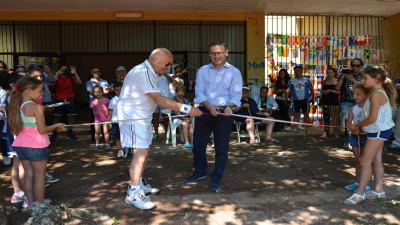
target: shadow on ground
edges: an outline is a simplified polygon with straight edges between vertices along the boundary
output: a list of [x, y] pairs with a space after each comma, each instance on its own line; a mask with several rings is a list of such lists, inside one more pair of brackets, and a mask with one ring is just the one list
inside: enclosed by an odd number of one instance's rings
[[[331, 138], [321, 139], [316, 136], [307, 137], [299, 134], [285, 133], [278, 133], [277, 137], [281, 142], [276, 144], [264, 145], [256, 148], [248, 146], [245, 142], [239, 144], [235, 141], [231, 142], [230, 161], [225, 173], [222, 192], [217, 194], [211, 193], [208, 189], [209, 179], [194, 186], [183, 184], [184, 178], [192, 174], [191, 153], [180, 146], [173, 148], [160, 142], [155, 144], [148, 163], [148, 167], [145, 175], [152, 186], [160, 187], [162, 193], [151, 198], [157, 202], [158, 208], [152, 211], [141, 211], [133, 208], [124, 202], [128, 180], [129, 159], [116, 159], [116, 150], [107, 152], [103, 150], [95, 151], [91, 142], [83, 137], [76, 143], [62, 138], [51, 148], [51, 158], [48, 167], [62, 180], [46, 189], [46, 196], [58, 204], [62, 204], [72, 209], [85, 209], [108, 216], [116, 223], [123, 224], [303, 224], [400, 224], [400, 152], [386, 150], [384, 154], [386, 188], [389, 198], [384, 200], [368, 200], [357, 206], [351, 207], [341, 202], [351, 194], [342, 188], [354, 180], [353, 158], [351, 152], [341, 148], [343, 141]], [[8, 203], [12, 194], [9, 168], [0, 168], [1, 187]], [[7, 207], [12, 224], [20, 224], [26, 217], [25, 212], [19, 207], [9, 204]], [[94, 222], [88, 217], [65, 219], [66, 224], [101, 224], [101, 222]], [[209, 147], [209, 174], [213, 168], [213, 149]]]

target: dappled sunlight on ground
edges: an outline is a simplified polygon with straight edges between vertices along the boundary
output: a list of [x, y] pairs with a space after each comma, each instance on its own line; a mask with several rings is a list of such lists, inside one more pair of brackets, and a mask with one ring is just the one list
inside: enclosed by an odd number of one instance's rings
[[[256, 224], [400, 224], [400, 163], [400, 152], [384, 151], [385, 173], [385, 182], [388, 199], [368, 200], [357, 206], [347, 206], [341, 202], [352, 193], [344, 190], [344, 186], [354, 181], [354, 159], [351, 151], [340, 149], [343, 141], [330, 138], [322, 140], [315, 136], [311, 138], [291, 133], [279, 133], [275, 136], [281, 143], [267, 144], [252, 148], [244, 141], [238, 144], [233, 133], [229, 160], [222, 183], [223, 191], [217, 194], [209, 192], [210, 176], [195, 185], [185, 185], [183, 180], [192, 173], [192, 151], [183, 149], [182, 144], [175, 147], [165, 145], [164, 141], [156, 142], [151, 151], [145, 176], [151, 185], [161, 189], [161, 193], [150, 197], [157, 202], [157, 209], [152, 211], [142, 211], [129, 206], [124, 200], [129, 180], [128, 170], [130, 159], [116, 159], [117, 149], [95, 151], [91, 142], [85, 138], [75, 143], [62, 138], [51, 148], [51, 158], [47, 168], [62, 180], [46, 189], [46, 197], [52, 199], [55, 204], [63, 203], [68, 207], [76, 209], [90, 209], [108, 216], [121, 224], [225, 224], [229, 225]], [[9, 169], [0, 168], [1, 187], [8, 203], [12, 194]], [[214, 149], [209, 146], [207, 150], [209, 167], [208, 175], [212, 172], [214, 165]], [[18, 221], [21, 208], [8, 204], [9, 216]], [[67, 225], [80, 223], [75, 218], [65, 221]]]

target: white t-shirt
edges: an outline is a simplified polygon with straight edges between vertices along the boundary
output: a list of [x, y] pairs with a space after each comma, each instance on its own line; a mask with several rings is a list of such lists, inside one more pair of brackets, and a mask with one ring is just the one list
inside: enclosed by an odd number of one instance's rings
[[114, 96], [111, 100], [108, 107], [111, 111], [112, 109], [112, 114], [111, 121], [117, 121], [118, 117], [117, 116], [117, 104], [119, 97], [120, 96]]
[[362, 108], [357, 105], [356, 105], [352, 107], [353, 118], [352, 123], [354, 124], [358, 123], [362, 121], [363, 109], [364, 108]]
[[158, 85], [159, 77], [154, 71], [147, 59], [144, 63], [138, 65], [131, 69], [125, 78], [117, 104], [117, 116], [118, 120], [139, 119], [143, 119], [146, 121], [151, 121], [153, 113], [157, 105], [151, 98], [146, 95], [148, 93], [160, 93]]

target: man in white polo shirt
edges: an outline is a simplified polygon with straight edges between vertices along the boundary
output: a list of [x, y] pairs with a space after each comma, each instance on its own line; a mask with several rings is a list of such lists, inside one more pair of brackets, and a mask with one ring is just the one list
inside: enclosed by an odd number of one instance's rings
[[196, 108], [170, 100], [160, 95], [158, 85], [159, 76], [165, 73], [171, 67], [173, 60], [173, 56], [170, 51], [164, 48], [158, 48], [152, 51], [148, 59], [144, 62], [131, 69], [125, 78], [124, 82], [117, 105], [118, 120], [132, 120], [128, 122], [120, 122], [120, 134], [122, 147], [134, 148], [134, 155], [129, 169], [130, 175], [130, 183], [125, 200], [128, 203], [140, 209], [154, 209], [155, 205], [147, 195], [158, 191], [148, 185], [142, 177], [151, 145], [152, 139], [152, 115], [157, 105], [161, 107], [188, 114], [191, 116], [199, 116], [203, 113]]

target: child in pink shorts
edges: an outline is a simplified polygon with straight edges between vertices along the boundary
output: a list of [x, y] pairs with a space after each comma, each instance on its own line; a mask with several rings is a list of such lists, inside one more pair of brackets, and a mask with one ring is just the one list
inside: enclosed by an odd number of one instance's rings
[[[97, 86], [93, 88], [93, 94], [95, 98], [91, 103], [90, 107], [92, 108], [94, 115], [95, 120], [94, 120], [96, 123], [100, 122], [108, 122], [109, 120], [109, 114], [108, 107], [110, 102], [111, 101], [103, 96], [103, 91], [102, 87], [98, 86]], [[109, 133], [108, 124], [95, 124], [95, 139], [96, 143], [95, 150], [99, 150], [99, 144], [100, 140], [101, 130], [102, 128], [103, 132], [105, 141], [105, 147], [106, 151], [111, 149], [109, 142]]]

